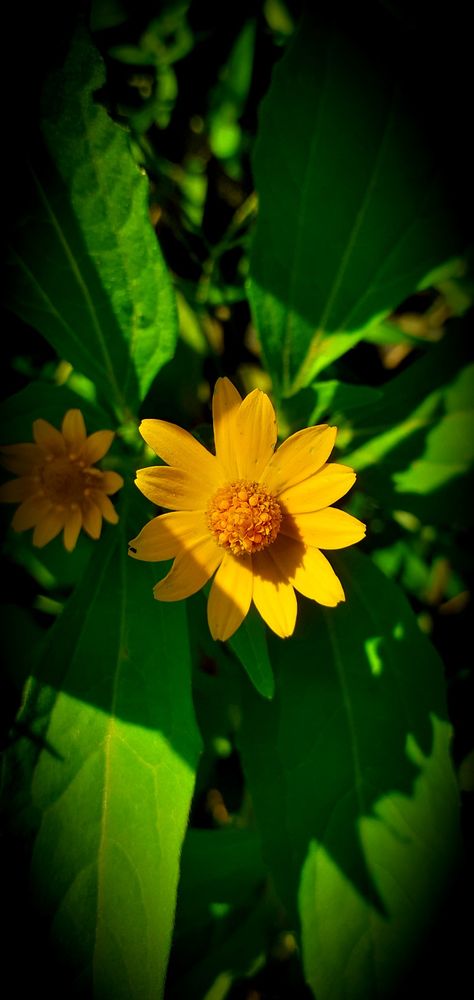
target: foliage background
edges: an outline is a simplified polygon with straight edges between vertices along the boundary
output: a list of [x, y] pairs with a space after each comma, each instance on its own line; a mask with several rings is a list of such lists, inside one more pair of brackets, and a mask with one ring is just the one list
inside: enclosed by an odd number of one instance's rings
[[[135, 430], [138, 413], [174, 420], [209, 441], [209, 393], [218, 374], [230, 375], [246, 391], [256, 385], [273, 392], [282, 434], [328, 418], [340, 427], [337, 458], [355, 466], [360, 478], [349, 509], [369, 523], [364, 550], [339, 556], [349, 602], [336, 617], [301, 604], [298, 629], [291, 643], [269, 642], [253, 620], [225, 649], [211, 642], [205, 626], [202, 595], [166, 609], [149, 598], [160, 567], [129, 565], [124, 544], [151, 513], [131, 487], [122, 493], [120, 527], [66, 555], [58, 541], [37, 553], [26, 536], [12, 537], [5, 509], [2, 718], [5, 748], [3, 859], [9, 932], [5, 956], [21, 989], [31, 979], [53, 994], [160, 997], [172, 934], [167, 996], [312, 996], [363, 996], [384, 996], [405, 960], [404, 996], [421, 976], [426, 991], [443, 981], [454, 994], [464, 975], [470, 929], [463, 918], [472, 866], [472, 725], [468, 705], [473, 680], [469, 652], [470, 543], [472, 526], [472, 382], [471, 315], [472, 159], [467, 145], [468, 44], [461, 12], [454, 4], [441, 29], [421, 5], [367, 3], [356, 14], [341, 3], [331, 37], [323, 4], [296, 34], [302, 4], [259, 3], [214, 9], [206, 3], [98, 4], [10, 12], [5, 81], [5, 205], [8, 227], [2, 441], [29, 440], [32, 419], [40, 415], [57, 424], [68, 406], [81, 405], [89, 429], [118, 427], [112, 464], [130, 479], [140, 461]], [[454, 870], [458, 795], [468, 855], [460, 874]], [[96, 50], [82, 34], [70, 50], [79, 14], [91, 25]], [[462, 791], [455, 791], [449, 756]]]

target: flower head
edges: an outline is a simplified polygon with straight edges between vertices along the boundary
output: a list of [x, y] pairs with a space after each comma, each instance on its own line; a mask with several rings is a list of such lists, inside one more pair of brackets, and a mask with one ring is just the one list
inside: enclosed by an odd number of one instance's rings
[[63, 418], [61, 432], [44, 419], [36, 419], [33, 424], [34, 443], [23, 443], [0, 447], [1, 463], [18, 477], [0, 486], [0, 501], [20, 504], [13, 518], [12, 527], [19, 532], [34, 527], [33, 544], [41, 548], [64, 530], [64, 546], [69, 551], [74, 550], [81, 527], [95, 540], [100, 536], [103, 518], [111, 523], [117, 523], [119, 517], [108, 497], [123, 486], [123, 478], [114, 471], [102, 471], [93, 465], [108, 452], [114, 436], [114, 431], [102, 430], [87, 436], [84, 420], [80, 409], [70, 409]]
[[357, 476], [348, 466], [326, 462], [334, 446], [337, 430], [324, 424], [296, 432], [275, 450], [277, 435], [275, 411], [267, 395], [257, 388], [243, 399], [228, 379], [218, 379], [212, 401], [216, 455], [211, 454], [191, 434], [166, 421], [149, 419], [141, 422], [140, 431], [145, 441], [168, 465], [137, 470], [137, 486], [149, 500], [170, 510], [148, 522], [137, 537], [130, 542], [130, 553], [134, 558], [151, 561], [175, 559], [169, 574], [154, 587], [155, 598], [164, 601], [180, 600], [198, 591], [215, 573], [208, 600], [208, 623], [213, 638], [225, 640], [237, 630], [253, 601], [260, 615], [277, 635], [285, 638], [294, 632], [297, 610], [295, 590], [323, 605], [334, 606], [345, 599], [341, 583], [321, 550], [342, 548], [362, 539], [366, 527], [352, 515], [329, 506], [349, 491]]

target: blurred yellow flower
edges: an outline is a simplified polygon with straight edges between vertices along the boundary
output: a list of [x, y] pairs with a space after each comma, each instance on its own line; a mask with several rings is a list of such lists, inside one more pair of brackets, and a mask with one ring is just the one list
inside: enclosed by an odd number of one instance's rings
[[357, 476], [348, 466], [326, 462], [335, 444], [337, 430], [326, 425], [311, 427], [293, 434], [275, 451], [277, 432], [275, 412], [267, 395], [257, 388], [243, 399], [227, 378], [217, 380], [212, 403], [216, 453], [215, 457], [188, 432], [163, 420], [143, 419], [139, 429], [145, 441], [168, 465], [137, 470], [136, 485], [149, 500], [172, 511], [153, 518], [130, 543], [130, 554], [137, 559], [153, 561], [175, 558], [170, 572], [154, 587], [154, 597], [163, 601], [179, 600], [197, 592], [215, 573], [208, 600], [208, 621], [212, 636], [223, 641], [233, 635], [248, 612], [252, 600], [263, 619], [276, 634], [284, 638], [293, 634], [297, 612], [295, 590], [323, 605], [334, 606], [345, 599], [341, 584], [321, 549], [338, 549], [359, 541], [365, 534], [365, 525], [348, 513], [329, 506], [349, 491]]
[[64, 546], [69, 551], [74, 550], [81, 527], [92, 539], [99, 539], [103, 519], [113, 524], [118, 522], [118, 514], [108, 497], [123, 486], [123, 478], [114, 471], [102, 471], [93, 465], [109, 451], [114, 435], [114, 431], [102, 430], [87, 436], [84, 420], [80, 409], [70, 409], [63, 418], [61, 432], [43, 418], [33, 421], [33, 434], [35, 442], [0, 446], [1, 463], [18, 477], [0, 486], [0, 501], [20, 504], [13, 518], [12, 527], [19, 532], [34, 527], [33, 544], [41, 548], [64, 530]]

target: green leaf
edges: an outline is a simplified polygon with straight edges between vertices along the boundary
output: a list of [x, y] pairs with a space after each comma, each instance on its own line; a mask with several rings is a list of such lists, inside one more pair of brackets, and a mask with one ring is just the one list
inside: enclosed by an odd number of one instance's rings
[[384, 387], [383, 398], [359, 416], [351, 434], [351, 449], [344, 454], [344, 460], [358, 472], [360, 486], [388, 509], [409, 511], [427, 523], [469, 525], [472, 521], [471, 487], [474, 475], [474, 365], [470, 362], [470, 347], [465, 324], [461, 321], [451, 322], [445, 338]]
[[39, 671], [39, 693], [27, 704], [21, 720], [32, 733], [38, 727], [47, 746], [39, 754], [32, 780], [32, 800], [40, 819], [32, 863], [37, 903], [51, 920], [53, 940], [85, 993], [103, 998], [148, 998], [158, 1000], [162, 995], [173, 925], [181, 846], [187, 822], [200, 743], [191, 700], [190, 661], [184, 605], [159, 605], [152, 596], [153, 574], [148, 566], [129, 560], [123, 530], [107, 529], [83, 580], [52, 631]]
[[268, 652], [265, 625], [255, 611], [251, 609], [238, 630], [227, 642], [244, 667], [250, 680], [260, 694], [267, 699], [272, 699], [274, 692], [274, 678]]
[[284, 420], [288, 427], [288, 432], [318, 423], [325, 419], [330, 422], [335, 421], [339, 425], [349, 413], [352, 416], [354, 410], [359, 410], [372, 405], [383, 397], [383, 391], [379, 389], [369, 386], [341, 382], [337, 380], [317, 381], [284, 401]]
[[169, 276], [148, 216], [148, 184], [132, 157], [126, 132], [113, 123], [93, 95], [104, 83], [103, 64], [85, 32], [78, 31], [63, 69], [51, 78], [44, 94], [43, 131], [53, 164], [38, 154], [22, 179], [22, 192], [26, 203], [12, 236], [8, 301], [11, 307], [45, 336], [59, 354], [95, 382], [108, 403], [122, 420], [136, 410], [161, 366], [172, 357], [177, 335], [176, 307]]
[[260, 840], [255, 831], [230, 827], [216, 830], [189, 829], [185, 838], [181, 862], [180, 891], [177, 912], [176, 932], [178, 936], [184, 934], [195, 934], [198, 928], [211, 920], [213, 904], [240, 905], [254, 893], [257, 887], [264, 882], [266, 875], [261, 856]]
[[299, 921], [306, 978], [319, 1000], [364, 1000], [389, 996], [420, 944], [448, 884], [458, 844], [458, 798], [449, 752], [451, 728], [447, 721], [442, 666], [435, 651], [420, 631], [402, 592], [359, 552], [349, 552], [336, 565], [346, 591], [346, 604], [327, 610], [306, 603], [293, 642], [274, 640], [270, 651], [276, 676], [275, 701], [266, 703], [245, 686], [241, 743], [243, 761], [264, 843], [264, 853], [291, 920]]
[[[308, 11], [275, 70], [269, 90], [260, 108], [260, 126], [253, 160], [254, 176], [259, 199], [259, 212], [251, 257], [249, 294], [266, 364], [281, 395], [291, 395], [357, 342], [367, 328], [388, 314], [419, 286], [426, 274], [460, 249], [426, 139], [414, 114], [413, 94], [403, 96], [401, 80], [397, 27], [379, 23], [373, 10], [369, 17], [375, 18], [368, 31], [358, 11], [351, 16], [344, 8], [344, 22], [320, 17], [316, 24]], [[381, 30], [378, 48], [371, 43]]]

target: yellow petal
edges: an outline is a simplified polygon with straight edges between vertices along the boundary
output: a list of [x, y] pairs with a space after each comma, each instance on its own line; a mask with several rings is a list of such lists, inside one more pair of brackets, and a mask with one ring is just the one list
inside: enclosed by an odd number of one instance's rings
[[12, 521], [12, 526], [15, 531], [20, 532], [28, 529], [38, 524], [47, 514], [52, 508], [51, 502], [43, 497], [36, 496], [26, 499], [16, 511]]
[[206, 510], [212, 495], [213, 491], [209, 489], [206, 482], [180, 469], [172, 469], [166, 466], [158, 466], [137, 470], [136, 484], [142, 493], [150, 500], [157, 505], [176, 510]]
[[208, 601], [207, 610], [208, 622], [212, 638], [224, 641], [234, 634], [247, 614], [249, 609], [252, 597], [252, 562], [250, 556], [235, 557], [230, 553], [226, 553], [218, 569], [213, 581]]
[[212, 403], [215, 446], [217, 459], [225, 471], [228, 480], [238, 479], [240, 474], [235, 450], [236, 428], [236, 420], [238, 411], [242, 401], [241, 397], [237, 390], [227, 378], [219, 378], [215, 386]]
[[67, 512], [66, 522], [64, 528], [64, 544], [67, 551], [72, 551], [75, 547], [82, 524], [82, 516], [80, 508], [76, 508]]
[[252, 556], [254, 577], [253, 586], [253, 600], [257, 609], [264, 620], [273, 631], [282, 638], [292, 635], [295, 626], [297, 611], [297, 605], [295, 593], [292, 585], [278, 567], [270, 555], [270, 548]]
[[93, 490], [91, 493], [91, 500], [99, 509], [104, 519], [112, 524], [118, 523], [119, 519], [118, 513], [109, 498], [105, 494], [98, 490]]
[[54, 455], [62, 455], [66, 450], [66, 444], [62, 435], [54, 426], [44, 419], [40, 418], [33, 422], [33, 433], [36, 443], [45, 451]]
[[190, 511], [179, 511], [164, 514], [154, 518], [144, 526], [137, 537], [131, 540], [129, 544], [129, 554], [136, 559], [147, 561], [159, 561], [177, 556], [185, 548], [189, 548], [197, 539], [207, 537], [209, 533], [205, 516], [202, 512]]
[[337, 433], [337, 428], [320, 425], [298, 431], [281, 444], [270, 461], [262, 476], [262, 480], [271, 492], [277, 496], [282, 492], [310, 477], [326, 462], [334, 446]]
[[19, 503], [38, 493], [40, 485], [33, 477], [22, 477], [5, 483], [0, 486], [0, 502], [6, 502]]
[[66, 509], [60, 510], [52, 508], [44, 516], [35, 527], [33, 535], [33, 545], [42, 548], [60, 533], [64, 526], [67, 514]]
[[297, 514], [283, 518], [280, 530], [282, 534], [289, 535], [302, 541], [304, 544], [324, 549], [339, 549], [353, 544], [361, 540], [365, 536], [366, 526], [355, 517], [346, 512], [333, 507], [309, 513]]
[[123, 487], [124, 483], [123, 477], [114, 471], [110, 470], [103, 473], [102, 475], [101, 488], [103, 492], [109, 495], [113, 494]]
[[234, 443], [240, 476], [251, 481], [258, 481], [269, 462], [273, 454], [277, 439], [277, 428], [275, 412], [268, 396], [259, 389], [255, 389], [244, 399], [237, 414], [235, 428]]
[[272, 555], [283, 574], [301, 594], [325, 606], [333, 607], [345, 599], [344, 591], [339, 580], [326, 557], [315, 548], [307, 547], [302, 543], [284, 536], [280, 536], [272, 547]]
[[85, 442], [86, 438], [86, 429], [83, 416], [79, 409], [69, 409], [64, 417], [62, 424], [62, 433], [68, 448], [78, 453]]
[[209, 534], [206, 538], [202, 538], [191, 548], [187, 548], [177, 556], [170, 571], [164, 579], [155, 585], [153, 592], [156, 599], [163, 601], [173, 601], [185, 598], [197, 592], [210, 578], [222, 560], [224, 553], [223, 549], [219, 548]]
[[357, 478], [354, 471], [346, 466], [334, 463], [330, 463], [325, 465], [317, 472], [302, 482], [280, 493], [278, 499], [284, 506], [287, 511], [292, 514], [305, 513], [328, 507], [347, 493]]
[[198, 476], [205, 478], [209, 485], [211, 492], [215, 492], [224, 481], [224, 473], [215, 457], [187, 431], [171, 423], [162, 420], [152, 419], [146, 419], [141, 422], [139, 430], [146, 443], [155, 451], [158, 456], [170, 466], [190, 472]]
[[18, 475], [26, 475], [31, 474], [35, 467], [44, 462], [44, 454], [38, 444], [28, 443], [2, 446], [0, 452], [2, 454], [1, 463], [7, 470]]
[[100, 510], [92, 500], [86, 497], [81, 503], [83, 527], [87, 534], [92, 538], [96, 540], [100, 537], [102, 525], [102, 516]]
[[86, 466], [92, 465], [101, 459], [108, 451], [115, 435], [113, 431], [107, 430], [101, 430], [93, 433], [87, 438], [80, 451], [81, 459], [85, 462]]

